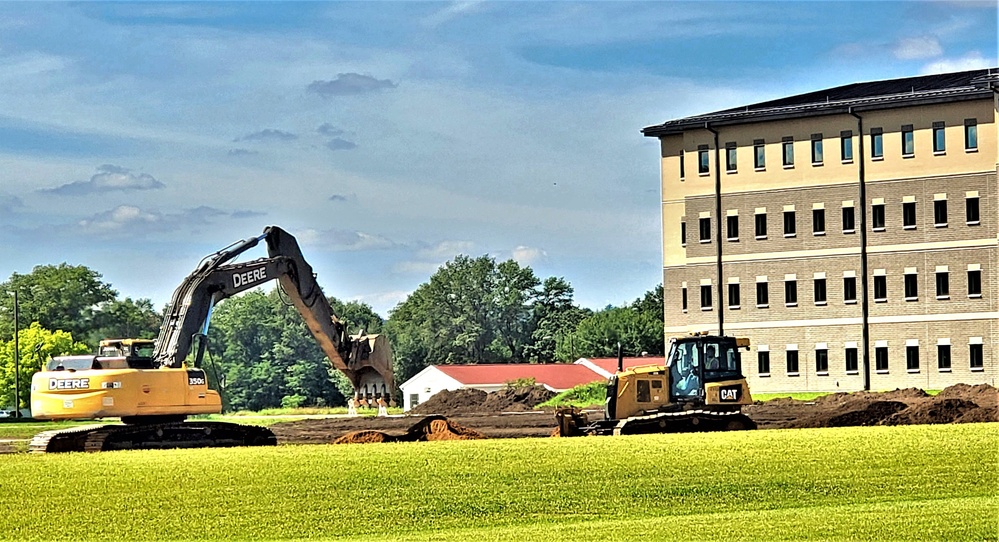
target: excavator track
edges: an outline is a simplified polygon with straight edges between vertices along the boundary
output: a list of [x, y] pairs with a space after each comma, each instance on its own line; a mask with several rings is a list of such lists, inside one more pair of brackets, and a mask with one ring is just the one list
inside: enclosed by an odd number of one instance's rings
[[28, 450], [32, 453], [92, 452], [118, 450], [194, 448], [249, 446], [276, 446], [276, 436], [268, 429], [262, 427], [220, 422], [185, 421], [168, 423], [83, 426], [71, 429], [47, 431], [38, 434], [30, 442]]
[[756, 429], [756, 424], [747, 416], [737, 411], [717, 411], [698, 409], [673, 412], [661, 412], [653, 414], [633, 417], [621, 420], [612, 428], [611, 433], [615, 435], [659, 433], [749, 430]]

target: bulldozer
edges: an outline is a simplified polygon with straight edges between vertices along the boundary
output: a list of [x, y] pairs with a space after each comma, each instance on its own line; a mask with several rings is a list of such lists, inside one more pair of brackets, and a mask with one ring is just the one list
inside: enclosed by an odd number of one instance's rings
[[[348, 333], [346, 324], [335, 315], [294, 237], [277, 226], [270, 226], [259, 236], [238, 241], [202, 259], [194, 271], [176, 289], [167, 308], [157, 339], [110, 339], [101, 341], [97, 354], [54, 357], [31, 380], [31, 405], [33, 418], [46, 420], [119, 418], [122, 424], [95, 425], [71, 429], [46, 431], [35, 436], [29, 445], [30, 452], [95, 451], [133, 449], [275, 445], [277, 437], [267, 428], [238, 424], [185, 419], [191, 415], [221, 413], [222, 404], [219, 392], [211, 388], [201, 362], [206, 349], [209, 324], [214, 306], [224, 299], [276, 279], [335, 368], [347, 376], [355, 390], [355, 399], [392, 401], [394, 386], [390, 345], [382, 334]], [[229, 263], [264, 240], [268, 248], [268, 257], [242, 263]]]
[[740, 349], [749, 349], [750, 339], [697, 334], [669, 340], [665, 365], [638, 366], [625, 370], [619, 352], [618, 371], [608, 379], [603, 418], [591, 422], [586, 412], [574, 407], [557, 408], [555, 415], [558, 426], [555, 434], [559, 436], [617, 435], [704, 431], [723, 431], [756, 429], [756, 424], [741, 412], [742, 407], [753, 402], [746, 379], [742, 373]]

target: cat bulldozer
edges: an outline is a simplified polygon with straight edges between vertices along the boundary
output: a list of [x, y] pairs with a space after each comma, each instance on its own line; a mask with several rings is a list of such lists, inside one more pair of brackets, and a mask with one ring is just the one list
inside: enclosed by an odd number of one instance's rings
[[[121, 424], [95, 425], [40, 433], [33, 438], [28, 448], [34, 452], [93, 451], [130, 449], [211, 447], [277, 444], [274, 434], [266, 428], [230, 423], [193, 420], [185, 421], [188, 416], [222, 412], [220, 393], [208, 387], [208, 379], [201, 363], [206, 348], [209, 323], [214, 305], [229, 297], [276, 279], [335, 368], [347, 376], [358, 395], [369, 401], [390, 400], [394, 392], [391, 350], [384, 335], [348, 334], [346, 324], [335, 316], [295, 238], [278, 227], [270, 226], [259, 236], [242, 240], [204, 258], [174, 292], [155, 341], [139, 339], [112, 339], [101, 341], [98, 354], [54, 357], [31, 378], [31, 408], [34, 419], [49, 420], [120, 418]], [[230, 263], [240, 255], [262, 241], [266, 242], [269, 256], [248, 262]]]
[[623, 369], [620, 354], [618, 372], [609, 378], [603, 419], [590, 422], [589, 417], [581, 409], [569, 407], [560, 408], [556, 411], [557, 429], [558, 436], [614, 435], [704, 431], [746, 430], [756, 428], [756, 424], [741, 412], [742, 406], [752, 404], [751, 394], [741, 368], [741, 349], [749, 349], [749, 339], [698, 334], [669, 340], [665, 366], [651, 365]]

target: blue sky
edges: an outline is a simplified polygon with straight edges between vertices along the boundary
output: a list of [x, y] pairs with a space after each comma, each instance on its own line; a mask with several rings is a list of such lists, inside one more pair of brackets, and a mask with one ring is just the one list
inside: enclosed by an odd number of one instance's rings
[[542, 277], [562, 276], [574, 286], [578, 303], [593, 308], [628, 303], [661, 282], [658, 145], [638, 130], [667, 120], [842, 84], [997, 66], [997, 8], [994, 2], [625, 2], [73, 3], [0, 3], [0, 281], [44, 263], [91, 266], [124, 296], [152, 299], [159, 308], [203, 256], [276, 223], [296, 235], [327, 294], [368, 303], [384, 316], [445, 262], [460, 254], [515, 258]]

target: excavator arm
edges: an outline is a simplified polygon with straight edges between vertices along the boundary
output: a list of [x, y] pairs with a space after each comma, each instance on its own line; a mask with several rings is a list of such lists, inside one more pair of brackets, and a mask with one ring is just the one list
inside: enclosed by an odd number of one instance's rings
[[[314, 337], [335, 368], [345, 374], [354, 387], [356, 396], [363, 395], [367, 400], [382, 397], [390, 400], [394, 392], [391, 350], [384, 336], [361, 333], [349, 337], [345, 324], [337, 318], [294, 237], [277, 226], [269, 226], [260, 236], [240, 241], [205, 258], [174, 292], [162, 325], [153, 358], [157, 366], [180, 368], [190, 353], [196, 337], [207, 335], [212, 310], [219, 301], [272, 280], [277, 279], [306, 323]], [[228, 263], [256, 245], [262, 240], [266, 241], [269, 257], [236, 264]], [[199, 362], [204, 346], [200, 340], [197, 358]]]

